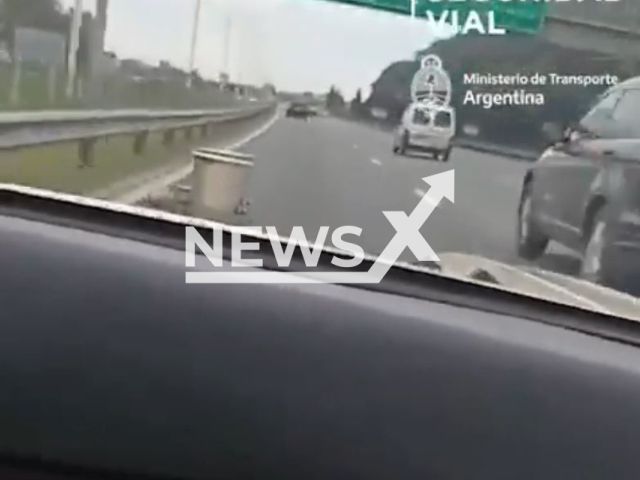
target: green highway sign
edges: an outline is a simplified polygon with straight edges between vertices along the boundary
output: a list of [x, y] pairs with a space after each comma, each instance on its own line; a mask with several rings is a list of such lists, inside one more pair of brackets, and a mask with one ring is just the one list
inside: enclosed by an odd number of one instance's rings
[[547, 13], [547, 2], [530, 1], [526, 2], [497, 2], [494, 0], [492, 9], [495, 13], [496, 25], [504, 28], [509, 31], [529, 33], [537, 33], [542, 29]]
[[[427, 18], [427, 12], [432, 12], [433, 17], [438, 20], [444, 11], [458, 12], [459, 24], [463, 26], [471, 11], [476, 11], [485, 22], [492, 14], [495, 27], [503, 28], [508, 32], [532, 33], [538, 33], [543, 26], [547, 11], [547, 2], [535, 0], [524, 0], [502, 1], [498, 0], [482, 1], [469, 0], [465, 1], [437, 0], [414, 0], [392, 0], [328, 0], [335, 2], [355, 5], [398, 13], [406, 15], [411, 15], [414, 8], [416, 17]], [[447, 20], [451, 22], [451, 16]]]
[[335, 2], [355, 5], [394, 12], [409, 15], [411, 16], [412, 0], [329, 0]]

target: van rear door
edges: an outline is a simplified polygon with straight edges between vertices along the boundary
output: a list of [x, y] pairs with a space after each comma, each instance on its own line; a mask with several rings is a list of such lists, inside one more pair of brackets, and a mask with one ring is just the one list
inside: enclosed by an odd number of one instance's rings
[[449, 137], [453, 136], [455, 129], [455, 121], [453, 111], [449, 110], [440, 110], [435, 112], [434, 116], [433, 125], [432, 127], [435, 133], [438, 135]]
[[418, 138], [427, 138], [431, 136], [432, 132], [432, 120], [430, 112], [425, 107], [415, 106], [410, 113], [409, 120], [410, 124], [408, 129], [413, 137]]

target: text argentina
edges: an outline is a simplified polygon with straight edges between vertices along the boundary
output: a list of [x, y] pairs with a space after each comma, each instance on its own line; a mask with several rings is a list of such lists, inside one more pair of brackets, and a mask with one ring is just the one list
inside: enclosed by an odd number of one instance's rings
[[509, 92], [493, 93], [480, 93], [469, 90], [466, 91], [463, 102], [464, 105], [479, 105], [486, 109], [490, 109], [495, 106], [528, 105], [543, 105], [545, 101], [543, 93], [532, 93], [521, 89]]

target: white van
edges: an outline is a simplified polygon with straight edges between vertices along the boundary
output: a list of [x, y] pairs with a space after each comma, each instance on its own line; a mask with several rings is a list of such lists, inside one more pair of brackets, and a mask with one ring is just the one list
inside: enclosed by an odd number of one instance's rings
[[394, 137], [393, 149], [394, 153], [404, 154], [410, 149], [425, 151], [434, 155], [436, 159], [445, 162], [449, 160], [456, 128], [455, 110], [450, 107], [438, 107], [434, 108], [420, 103], [412, 103], [404, 112], [400, 126], [396, 130]]

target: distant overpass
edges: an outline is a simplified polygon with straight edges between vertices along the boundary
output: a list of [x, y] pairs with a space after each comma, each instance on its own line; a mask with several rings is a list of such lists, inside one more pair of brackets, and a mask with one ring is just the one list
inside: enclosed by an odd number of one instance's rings
[[599, 2], [591, 0], [583, 2], [572, 1], [568, 2], [550, 2], [544, 33], [545, 37], [554, 42], [564, 46], [615, 55], [629, 59], [640, 60], [640, 0], [621, 0], [617, 2]]

